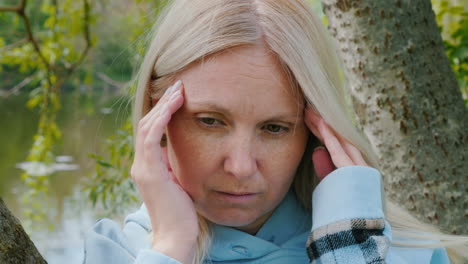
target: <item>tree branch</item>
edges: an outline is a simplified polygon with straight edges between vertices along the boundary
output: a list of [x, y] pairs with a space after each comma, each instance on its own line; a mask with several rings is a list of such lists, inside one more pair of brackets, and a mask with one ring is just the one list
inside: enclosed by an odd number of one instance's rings
[[12, 49], [27, 43], [29, 40], [26, 38], [23, 39], [18, 41], [14, 43], [12, 43], [1, 48], [0, 51], [4, 52], [10, 49]]
[[26, 0], [21, 0], [21, 1], [17, 6], [11, 7], [0, 7], [0, 11], [5, 12], [16, 12], [18, 13], [22, 10], [24, 10], [26, 4]]
[[3, 12], [18, 12], [18, 11], [20, 7], [18, 6], [14, 7], [0, 7], [0, 11]]
[[100, 79], [110, 85], [115, 87], [119, 89], [121, 89], [127, 85], [127, 83], [116, 81], [111, 78], [105, 74], [101, 72], [98, 72], [97, 75]]
[[38, 43], [34, 37], [32, 31], [30, 21], [28, 16], [26, 15], [25, 10], [27, 0], [22, 0], [21, 7], [17, 12], [23, 19], [26, 28], [28, 40], [33, 44], [34, 49], [40, 58], [40, 59], [47, 69], [50, 71], [51, 67], [49, 63], [44, 56], [40, 48]]
[[[40, 45], [34, 37], [31, 26], [30, 20], [25, 11], [27, 3], [27, 0], [21, 0], [20, 4], [14, 7], [0, 7], [0, 11], [16, 12], [23, 20], [25, 25], [27, 36], [26, 41], [31, 43], [35, 51], [46, 68], [48, 77], [47, 79], [51, 87], [57, 88], [57, 86], [52, 84], [49, 77], [52, 70], [56, 68], [55, 66], [50, 64], [43, 54]], [[71, 64], [64, 63], [64, 65], [66, 72], [64, 79], [68, 78], [76, 68], [77, 66], [81, 64], [87, 55], [92, 46], [90, 32], [90, 5], [88, 0], [83, 0], [84, 19], [83, 28], [83, 34], [86, 44], [85, 48], [81, 53], [78, 60]], [[56, 17], [58, 14], [58, 10], [57, 1], [52, 1], [56, 6]]]
[[90, 20], [89, 16], [90, 8], [89, 2], [87, 0], [83, 0], [84, 18], [83, 28], [83, 32], [86, 43], [86, 44], [85, 48], [81, 54], [80, 58], [74, 63], [68, 67], [67, 66], [67, 70], [71, 73], [78, 65], [82, 63], [82, 62], [86, 56], [92, 45], [91, 44], [90, 30], [89, 28]]
[[31, 76], [29, 76], [9, 90], [5, 92], [2, 93], [2, 97], [6, 98], [13, 94], [18, 92], [20, 89], [24, 87], [33, 80], [33, 77]]

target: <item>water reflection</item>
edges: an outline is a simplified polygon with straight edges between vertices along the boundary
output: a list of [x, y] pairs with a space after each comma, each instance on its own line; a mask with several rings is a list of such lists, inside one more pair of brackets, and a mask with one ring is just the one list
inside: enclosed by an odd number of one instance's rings
[[89, 152], [103, 154], [104, 139], [111, 135], [116, 129], [120, 127], [127, 117], [129, 112], [126, 99], [118, 98], [107, 95], [99, 95], [83, 100], [83, 96], [72, 94], [64, 94], [62, 102], [62, 109], [57, 118], [58, 125], [62, 130], [62, 141], [56, 152], [58, 155], [53, 164], [47, 164], [24, 162], [32, 143], [32, 138], [37, 128], [37, 114], [33, 111], [26, 108], [27, 95], [12, 96], [8, 98], [0, 98], [0, 116], [3, 124], [0, 130], [0, 193], [9, 208], [23, 223], [28, 221], [22, 213], [24, 209], [20, 200], [21, 195], [28, 190], [21, 181], [20, 176], [23, 170], [36, 175], [50, 175], [50, 188], [41, 201], [38, 201], [46, 212], [48, 221], [33, 222], [33, 231], [31, 237], [41, 253], [49, 263], [82, 263], [83, 251], [83, 235], [99, 218], [104, 217], [98, 209], [93, 209], [86, 195], [82, 191], [82, 186], [86, 178], [94, 169], [94, 161], [88, 157]]
[[[61, 171], [70, 171], [77, 170], [81, 167], [77, 164], [72, 164], [60, 162], [56, 163], [48, 164], [41, 162], [21, 162], [16, 164], [16, 168], [22, 169], [24, 171], [28, 174], [32, 176], [47, 176], [52, 174], [53, 173]], [[58, 157], [56, 157], [56, 162], [57, 160]], [[58, 156], [60, 157], [65, 157], [63, 156]], [[67, 156], [68, 157], [72, 158], [73, 157]]]

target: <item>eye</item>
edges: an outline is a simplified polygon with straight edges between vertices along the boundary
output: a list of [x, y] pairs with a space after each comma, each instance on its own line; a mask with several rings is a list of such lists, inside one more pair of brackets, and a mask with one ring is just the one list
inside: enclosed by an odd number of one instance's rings
[[224, 124], [221, 121], [214, 118], [208, 117], [199, 117], [201, 118], [197, 118], [199, 122], [206, 126], [211, 127], [218, 126]]
[[264, 126], [264, 128], [268, 133], [277, 135], [278, 134], [279, 134], [290, 131], [288, 130], [290, 129], [286, 127], [281, 125], [275, 124], [268, 124]]

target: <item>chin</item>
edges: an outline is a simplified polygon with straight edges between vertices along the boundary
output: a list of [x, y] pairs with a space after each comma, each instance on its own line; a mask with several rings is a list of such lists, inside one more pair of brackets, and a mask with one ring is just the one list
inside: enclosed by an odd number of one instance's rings
[[241, 210], [239, 209], [235, 210], [229, 210], [233, 212], [225, 212], [227, 211], [216, 213], [212, 213], [198, 212], [209, 221], [216, 224], [226, 226], [237, 228], [247, 226], [252, 224], [262, 216], [258, 214], [254, 214], [246, 212], [238, 212]]
[[231, 227], [238, 228], [250, 225], [251, 224], [256, 220], [254, 219], [234, 219], [230, 218], [232, 219], [208, 219], [209, 221], [219, 225], [227, 226]]

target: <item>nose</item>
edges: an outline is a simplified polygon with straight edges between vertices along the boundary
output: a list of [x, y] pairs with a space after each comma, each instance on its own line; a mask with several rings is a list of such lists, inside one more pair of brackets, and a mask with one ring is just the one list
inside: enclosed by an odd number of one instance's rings
[[224, 162], [224, 170], [229, 174], [239, 179], [246, 179], [254, 176], [257, 171], [258, 166], [256, 156], [255, 158], [254, 151], [253, 140], [251, 136], [245, 135], [236, 135], [230, 140], [230, 144], [227, 144], [226, 148], [227, 153], [226, 158]]

